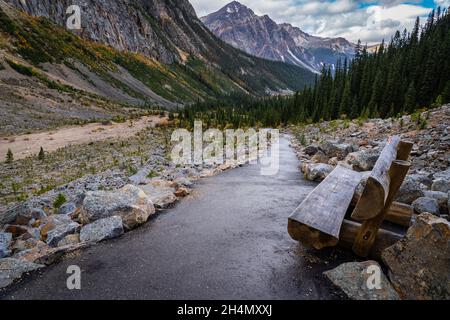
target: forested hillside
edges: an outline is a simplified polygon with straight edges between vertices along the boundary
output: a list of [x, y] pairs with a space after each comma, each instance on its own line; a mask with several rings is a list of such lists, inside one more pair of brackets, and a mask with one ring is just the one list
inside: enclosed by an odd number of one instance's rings
[[200, 113], [207, 114], [208, 122], [216, 122], [220, 124], [244, 125], [253, 125], [259, 123], [270, 126], [291, 123], [297, 123], [346, 118], [389, 117], [423, 108], [450, 102], [450, 62], [448, 58], [450, 51], [450, 15], [448, 10], [437, 9], [432, 11], [424, 25], [418, 18], [412, 32], [397, 32], [388, 44], [383, 43], [373, 55], [359, 43], [354, 61], [339, 61], [334, 75], [330, 69], [324, 69], [321, 76], [317, 78], [314, 87], [307, 87], [293, 96], [256, 100], [244, 97], [236, 98], [231, 109], [228, 104], [224, 104], [213, 111], [209, 111], [213, 105], [201, 104], [184, 111], [181, 117], [181, 123], [188, 123]]

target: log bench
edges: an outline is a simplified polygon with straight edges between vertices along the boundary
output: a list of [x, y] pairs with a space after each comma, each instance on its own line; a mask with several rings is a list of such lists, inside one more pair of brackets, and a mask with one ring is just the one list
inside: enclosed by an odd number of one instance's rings
[[402, 140], [397, 135], [389, 138], [366, 182], [362, 194], [357, 195], [356, 190], [362, 179], [363, 174], [338, 165], [306, 198], [288, 219], [288, 232], [292, 238], [307, 246], [318, 250], [339, 245], [352, 249], [355, 254], [361, 257], [373, 256], [378, 258], [381, 251], [395, 243], [403, 237], [402, 233], [390, 231], [383, 227], [383, 222], [388, 221], [404, 228], [409, 226], [413, 211], [411, 206], [393, 202], [395, 197], [406, 176], [411, 164], [408, 160], [413, 144]]

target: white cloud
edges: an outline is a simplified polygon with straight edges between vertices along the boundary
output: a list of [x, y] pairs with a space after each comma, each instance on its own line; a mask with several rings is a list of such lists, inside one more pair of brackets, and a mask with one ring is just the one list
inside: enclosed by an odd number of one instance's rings
[[[268, 14], [271, 18], [280, 23], [285, 22], [292, 24], [311, 34], [327, 37], [344, 37], [351, 41], [355, 42], [359, 39], [370, 44], [380, 42], [383, 38], [389, 40], [396, 30], [411, 29], [417, 16], [425, 17], [431, 10], [420, 5], [421, 0], [411, 0], [407, 1], [397, 0], [365, 0], [361, 1], [351, 0], [241, 0], [240, 2], [254, 10], [257, 15]], [[215, 11], [226, 5], [232, 0], [191, 0], [199, 16], [202, 16]], [[450, 0], [434, 0], [438, 5], [445, 6]]]

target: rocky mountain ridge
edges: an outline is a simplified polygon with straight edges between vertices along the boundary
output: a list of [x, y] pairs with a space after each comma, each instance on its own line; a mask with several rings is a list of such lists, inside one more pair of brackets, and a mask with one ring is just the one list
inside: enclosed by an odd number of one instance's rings
[[[23, 90], [11, 89], [11, 80], [20, 77], [16, 69], [20, 71], [31, 68], [32, 72], [25, 71], [29, 81], [47, 84], [52, 81], [66, 86], [113, 101], [133, 105], [156, 105], [174, 109], [176, 105], [239, 94], [265, 95], [269, 92], [282, 92], [286, 90], [296, 90], [313, 81], [313, 74], [305, 69], [253, 57], [231, 47], [215, 37], [200, 21], [188, 1], [132, 0], [107, 1], [103, 0], [56, 1], [18, 0], [0, 0], [0, 71], [1, 85], [19, 94]], [[81, 30], [66, 30], [66, 21], [70, 15], [65, 12], [70, 5], [79, 5], [81, 12]], [[17, 102], [12, 100], [10, 95], [0, 95], [0, 99], [13, 110], [17, 110]], [[27, 105], [30, 94], [23, 94], [21, 106]], [[44, 97], [52, 88], [43, 89], [39, 94]], [[13, 61], [16, 67], [12, 67], [8, 61]], [[40, 87], [36, 84], [25, 89], [35, 87]]]
[[356, 46], [343, 38], [323, 38], [310, 35], [304, 32], [299, 28], [286, 23], [278, 24], [267, 15], [258, 16], [249, 8], [236, 1], [233, 1], [218, 11], [201, 18], [207, 27], [217, 36], [233, 46], [253, 55], [267, 59], [286, 62], [295, 65], [304, 67], [314, 72], [320, 72], [324, 65], [334, 65], [339, 58], [345, 58], [352, 59]]

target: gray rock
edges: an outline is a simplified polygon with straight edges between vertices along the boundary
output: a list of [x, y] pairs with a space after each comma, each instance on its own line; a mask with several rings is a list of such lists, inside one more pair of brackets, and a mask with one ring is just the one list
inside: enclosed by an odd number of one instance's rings
[[175, 194], [176, 189], [168, 187], [156, 187], [151, 185], [147, 185], [142, 187], [142, 189], [145, 193], [151, 200], [154, 204], [157, 209], [163, 209], [167, 208], [178, 200]]
[[311, 159], [311, 162], [314, 163], [321, 163], [328, 164], [329, 160], [329, 159], [325, 154], [325, 153], [319, 150]]
[[358, 171], [369, 171], [373, 169], [377, 160], [378, 160], [380, 154], [379, 151], [371, 150], [360, 150], [362, 151], [353, 152], [347, 155], [345, 161], [352, 165], [353, 170]]
[[51, 246], [57, 246], [58, 243], [64, 238], [68, 235], [73, 234], [79, 232], [80, 228], [81, 228], [80, 224], [79, 224], [75, 222], [71, 222], [69, 223], [60, 225], [53, 229], [48, 232], [47, 235], [46, 243]]
[[430, 213], [434, 215], [439, 216], [440, 212], [438, 202], [436, 199], [426, 197], [422, 197], [417, 199], [412, 203], [415, 213], [419, 214], [426, 213]]
[[317, 181], [319, 182], [324, 180], [334, 169], [334, 167], [330, 165], [321, 163], [313, 163], [309, 164], [305, 163], [302, 166], [302, 172], [303, 172], [306, 179], [312, 181]]
[[25, 273], [33, 271], [41, 268], [45, 266], [26, 261], [10, 258], [0, 259], [0, 288], [4, 288], [8, 286], [14, 282], [14, 280], [18, 279]]
[[432, 185], [433, 181], [428, 175], [415, 173], [416, 174], [411, 174], [407, 177], [412, 180], [419, 184], [424, 186], [428, 189], [430, 189]]
[[439, 206], [439, 210], [441, 215], [450, 213], [449, 212], [448, 203], [448, 194], [443, 192], [435, 191], [425, 191], [425, 196], [437, 200]]
[[415, 223], [408, 231], [406, 237], [382, 252], [382, 258], [385, 264], [389, 269], [389, 277], [394, 287], [403, 299], [414, 300], [446, 300], [450, 299], [450, 274], [449, 270], [450, 252], [450, 222], [444, 219], [426, 213], [418, 216]]
[[46, 214], [42, 209], [34, 208], [35, 209], [31, 209], [28, 211], [23, 211], [18, 214], [15, 223], [17, 225], [29, 225], [32, 221], [44, 219], [47, 215]]
[[60, 241], [59, 241], [57, 246], [59, 247], [63, 247], [67, 246], [76, 245], [79, 243], [80, 243], [80, 235], [78, 234], [70, 234], [72, 235], [68, 235], [65, 237]]
[[450, 179], [444, 178], [439, 178], [435, 180], [434, 179], [431, 189], [433, 191], [438, 191], [446, 193], [450, 191]]
[[[350, 299], [357, 300], [398, 300], [400, 299], [397, 293], [392, 286], [386, 276], [382, 273], [380, 265], [374, 261], [366, 261], [364, 262], [355, 262], [345, 263], [330, 271], [324, 272], [324, 275], [345, 293]], [[373, 288], [373, 284], [370, 278], [374, 273], [374, 269], [380, 271], [381, 280], [379, 288]]]
[[155, 214], [155, 208], [150, 198], [139, 188], [132, 185], [127, 185], [121, 189], [113, 192], [100, 191], [90, 192], [87, 193], [82, 206], [80, 216], [80, 221], [84, 224], [88, 224], [100, 219], [118, 215], [122, 218], [123, 225], [126, 230], [133, 229], [147, 221], [150, 215]]
[[12, 233], [0, 232], [0, 259], [4, 258], [10, 255], [11, 253], [10, 249], [9, 248], [11, 244], [12, 238]]
[[350, 153], [354, 151], [356, 151], [352, 145], [341, 143], [337, 143], [330, 141], [325, 141], [324, 143], [320, 145], [320, 149], [324, 152], [327, 157], [330, 158], [336, 157], [340, 160], [344, 160], [346, 156]]
[[303, 150], [304, 153], [310, 156], [311, 156], [315, 155], [318, 151], [319, 149], [317, 145], [310, 145], [306, 147]]
[[421, 189], [419, 184], [413, 179], [408, 176], [400, 188], [398, 192], [396, 197], [396, 201], [407, 204], [411, 204], [417, 199], [421, 197], [424, 197], [425, 195], [424, 191]]
[[63, 215], [71, 216], [76, 212], [77, 208], [77, 207], [74, 202], [69, 202], [60, 207], [62, 208], [60, 208], [58, 211], [58, 214]]
[[175, 179], [174, 182], [180, 186], [182, 186], [190, 188], [193, 186], [193, 182], [187, 178], [183, 177], [179, 177]]
[[124, 233], [121, 217], [117, 216], [107, 218], [98, 220], [92, 223], [85, 226], [81, 229], [80, 236], [80, 240], [86, 242], [99, 242], [103, 240], [110, 239], [120, 236]]

